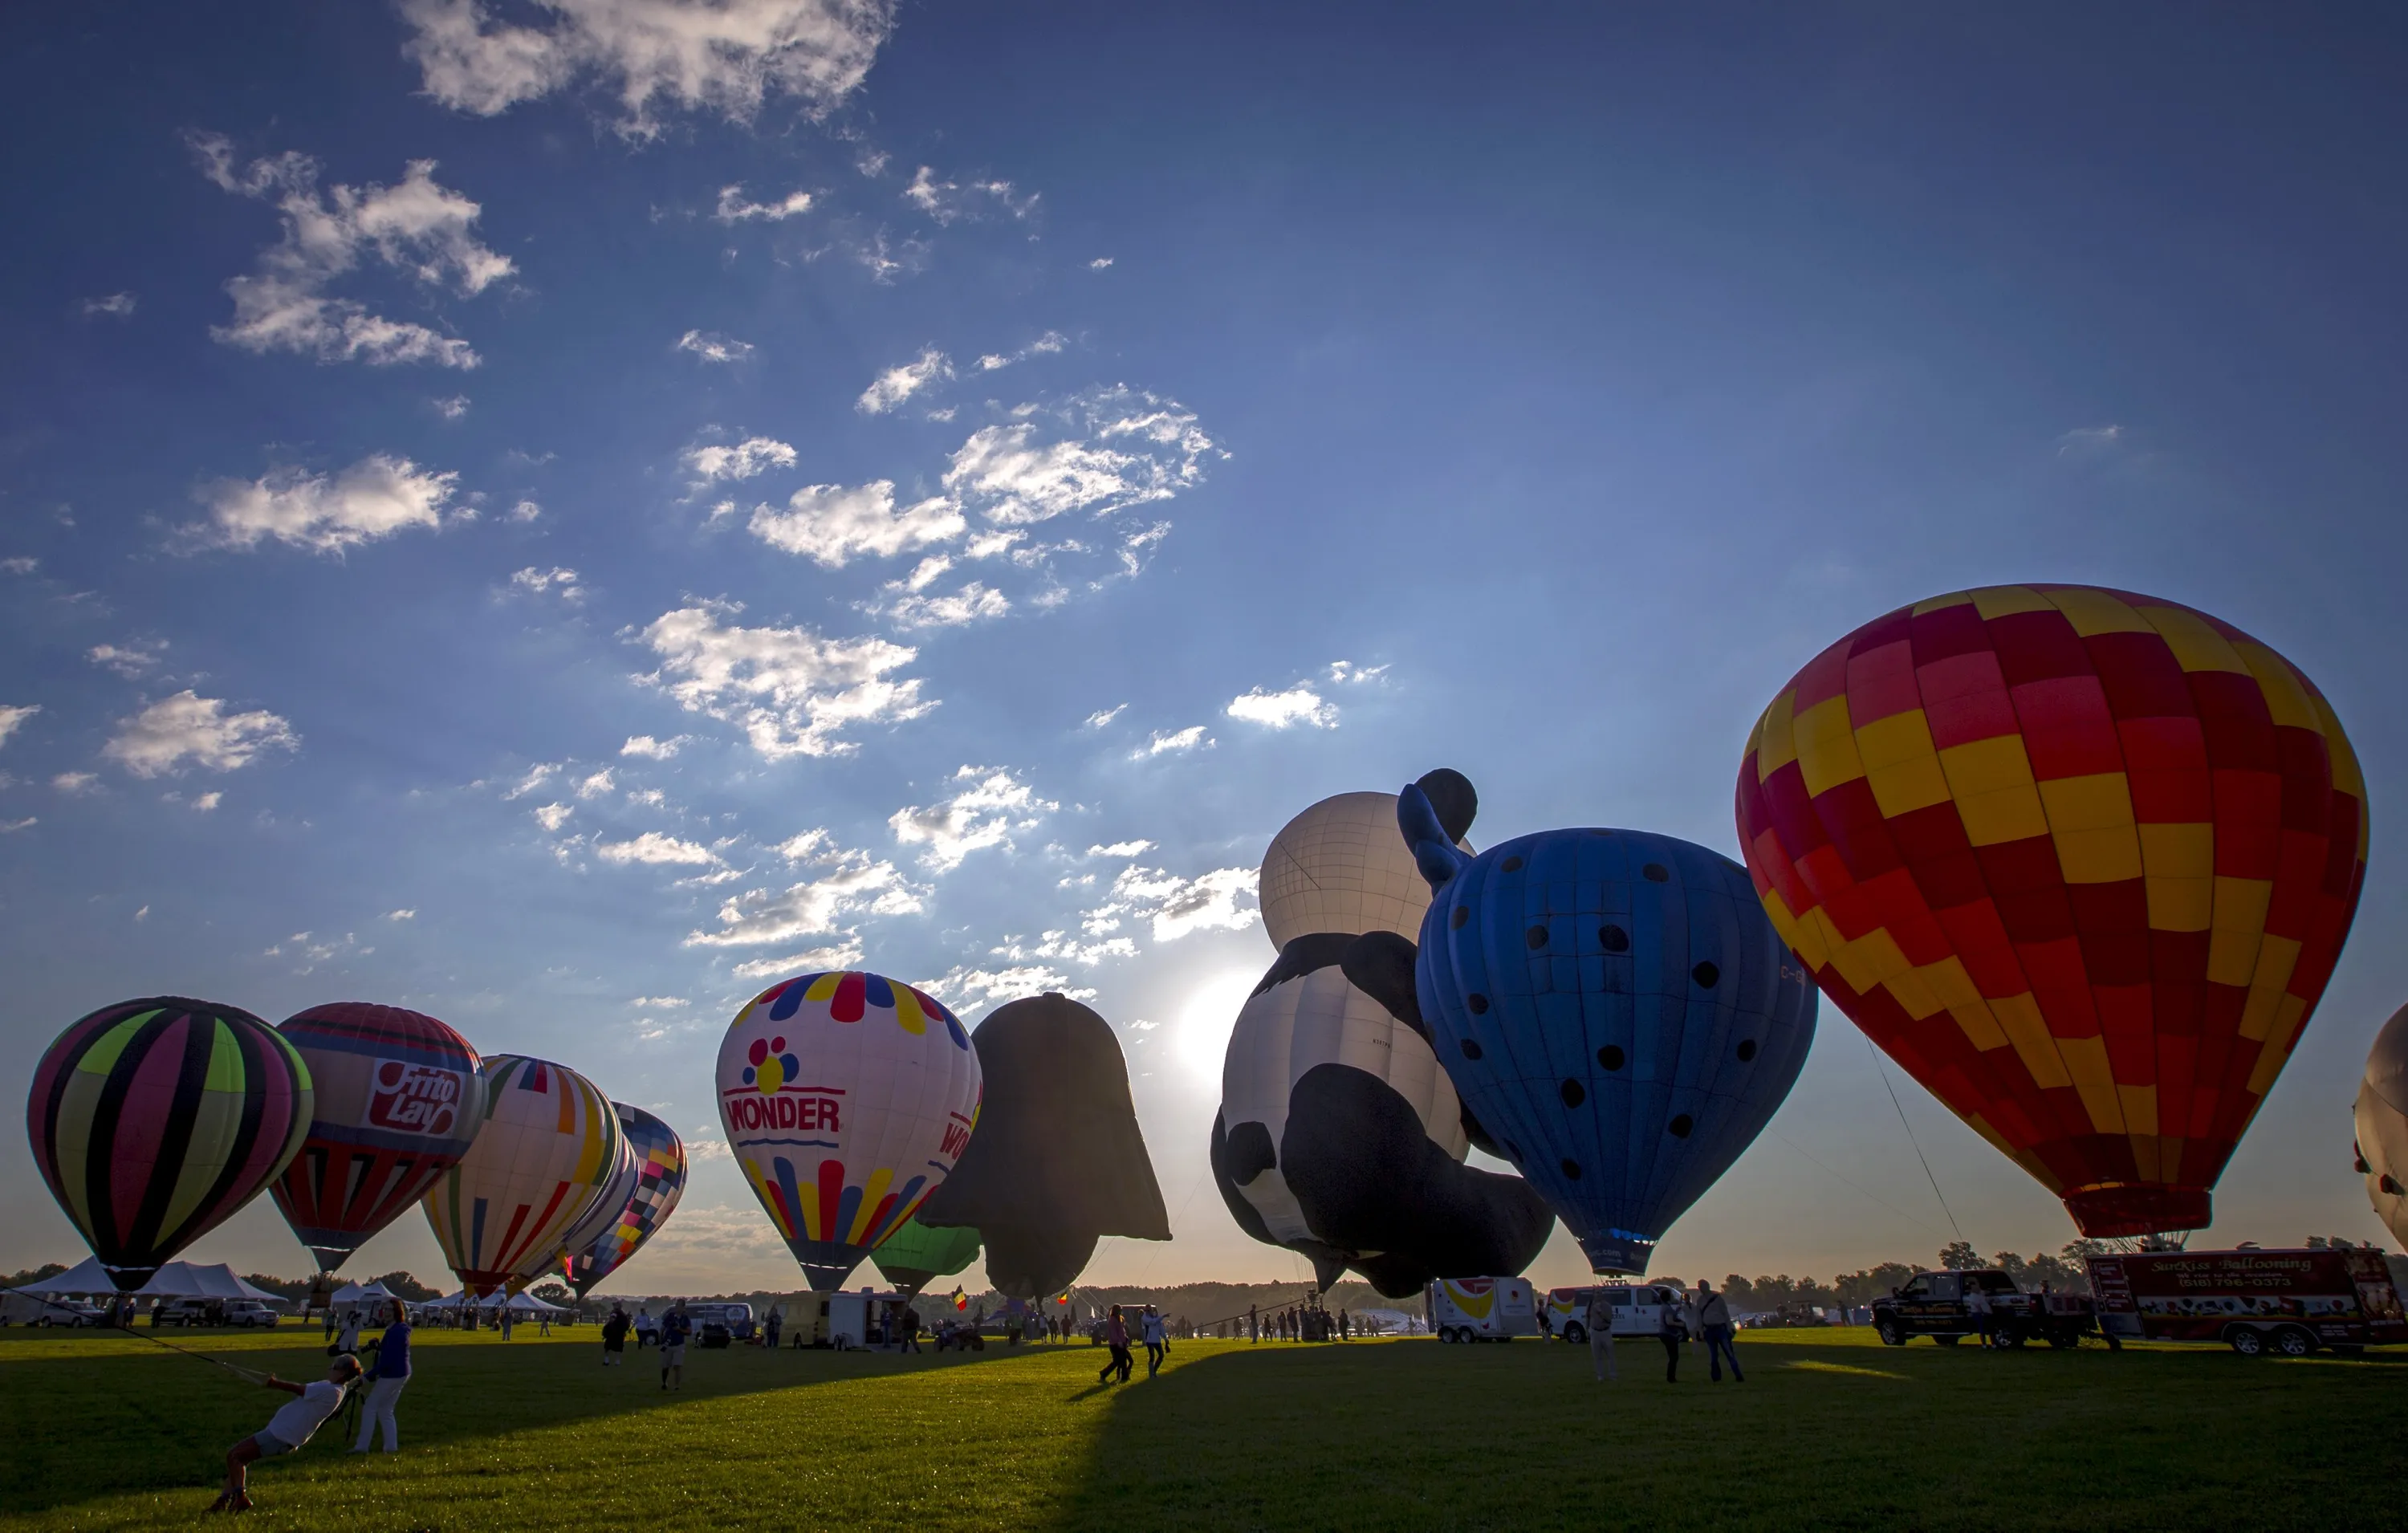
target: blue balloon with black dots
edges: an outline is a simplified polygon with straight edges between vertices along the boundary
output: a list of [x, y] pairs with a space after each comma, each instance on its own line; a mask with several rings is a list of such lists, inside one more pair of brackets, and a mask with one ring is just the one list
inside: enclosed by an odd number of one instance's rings
[[1470, 856], [1452, 844], [1422, 790], [1408, 785], [1399, 799], [1399, 826], [1434, 894], [1422, 928], [1414, 979], [1434, 1047], [1466, 1105], [1573, 1233], [1597, 1272], [1643, 1274], [1661, 1235], [1723, 1175], [1765, 1127], [1798, 1079], [1813, 1037], [1817, 988], [1771, 925], [1742, 866], [1695, 843], [1644, 831], [1581, 827], [1522, 836]]

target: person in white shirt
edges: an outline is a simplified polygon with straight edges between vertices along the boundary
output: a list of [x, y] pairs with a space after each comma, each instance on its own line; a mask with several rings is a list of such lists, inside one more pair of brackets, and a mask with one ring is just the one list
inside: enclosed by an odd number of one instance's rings
[[1996, 1345], [1995, 1311], [1991, 1296], [1975, 1279], [1967, 1278], [1965, 1299], [1969, 1316], [1976, 1325], [1982, 1346], [1988, 1347]]
[[1156, 1375], [1168, 1351], [1168, 1339], [1164, 1322], [1154, 1306], [1147, 1305], [1141, 1318], [1141, 1338], [1148, 1354], [1148, 1370], [1150, 1379]]
[[227, 1454], [224, 1486], [211, 1511], [247, 1512], [254, 1505], [247, 1494], [247, 1470], [254, 1461], [297, 1451], [343, 1403], [347, 1387], [361, 1375], [361, 1366], [356, 1357], [346, 1352], [332, 1360], [325, 1380], [304, 1384], [283, 1380], [271, 1373], [263, 1385], [295, 1396], [295, 1400], [279, 1409], [266, 1427], [236, 1443]]
[[1593, 1370], [1598, 1382], [1618, 1381], [1613, 1342], [1613, 1309], [1606, 1290], [1600, 1286], [1593, 1292], [1587, 1307], [1585, 1327], [1592, 1357]]

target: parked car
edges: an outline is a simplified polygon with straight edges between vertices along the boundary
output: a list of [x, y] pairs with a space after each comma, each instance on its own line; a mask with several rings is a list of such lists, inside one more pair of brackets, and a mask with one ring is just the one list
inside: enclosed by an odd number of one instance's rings
[[1584, 1344], [1588, 1339], [1587, 1315], [1592, 1297], [1602, 1291], [1611, 1306], [1614, 1337], [1651, 1338], [1658, 1334], [1664, 1307], [1683, 1307], [1685, 1298], [1678, 1286], [1669, 1283], [1625, 1283], [1550, 1289], [1544, 1320], [1549, 1333], [1573, 1344]]
[[281, 1318], [279, 1312], [265, 1301], [243, 1299], [227, 1302], [224, 1309], [222, 1324], [241, 1327], [275, 1327]]
[[750, 1340], [753, 1337], [756, 1324], [750, 1304], [738, 1302], [695, 1302], [683, 1305], [684, 1310], [696, 1329], [698, 1340], [702, 1329], [714, 1323], [723, 1325], [734, 1340]]
[[2086, 1259], [2107, 1338], [2222, 1341], [2243, 1355], [2307, 1355], [2321, 1347], [2342, 1354], [2355, 1354], [2368, 1344], [2408, 1342], [2408, 1320], [2392, 1273], [2379, 1250], [2250, 1250], [2142, 1253]]
[[20, 1297], [11, 1295], [11, 1311], [22, 1312], [23, 1317], [19, 1323], [40, 1327], [61, 1326], [70, 1328], [103, 1326], [108, 1323], [108, 1311], [105, 1307], [72, 1298], [34, 1298], [26, 1295], [22, 1305], [15, 1302]]
[[176, 1326], [216, 1325], [225, 1323], [224, 1300], [182, 1297], [162, 1299], [156, 1302], [150, 1315], [150, 1323], [153, 1327]]

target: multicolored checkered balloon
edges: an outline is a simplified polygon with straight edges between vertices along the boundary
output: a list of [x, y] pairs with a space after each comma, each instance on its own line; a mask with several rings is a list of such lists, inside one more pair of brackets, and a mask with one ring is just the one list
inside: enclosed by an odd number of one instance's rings
[[2360, 893], [2368, 841], [2365, 781], [2334, 710], [2301, 672], [2268, 647], [2219, 620], [2161, 598], [2085, 586], [1999, 586], [1940, 596], [1891, 612], [1831, 645], [1779, 693], [1752, 733], [1736, 790], [1737, 826], [1754, 884], [1775, 925], [1843, 1012], [1971, 1125], [2063, 1199], [2084, 1235], [2108, 1237], [2196, 1228], [2210, 1223], [2210, 1191], [2305, 1026], [2336, 963]]

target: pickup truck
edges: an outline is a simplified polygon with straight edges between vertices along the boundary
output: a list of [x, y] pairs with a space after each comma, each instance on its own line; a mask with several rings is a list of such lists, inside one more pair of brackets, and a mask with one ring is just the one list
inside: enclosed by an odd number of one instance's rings
[[[2061, 1350], [2078, 1346], [2085, 1336], [2098, 1334], [2096, 1309], [2087, 1295], [2027, 1293], [2002, 1269], [1975, 1269], [1921, 1273], [1872, 1305], [1873, 1325], [1884, 1343], [1900, 1347], [1916, 1336], [1929, 1336], [1939, 1345], [1951, 1346], [1982, 1331], [1967, 1295], [1978, 1290], [1988, 1297], [1991, 1309], [1991, 1334], [1997, 1346], [2016, 1349], [2036, 1339]], [[2107, 1336], [2110, 1348], [2119, 1346], [2117, 1337]]]

